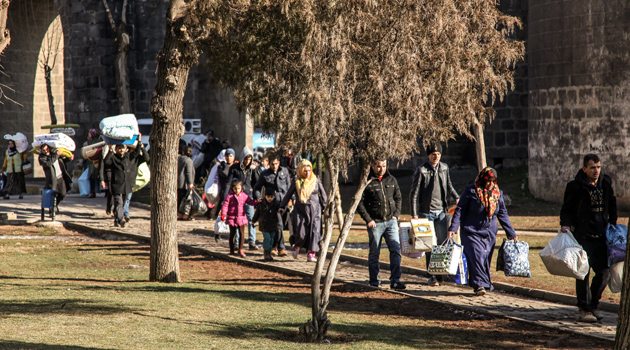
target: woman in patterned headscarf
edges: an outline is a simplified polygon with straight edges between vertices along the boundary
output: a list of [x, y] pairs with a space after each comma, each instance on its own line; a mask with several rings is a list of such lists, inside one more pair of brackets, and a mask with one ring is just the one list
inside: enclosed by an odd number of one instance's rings
[[469, 285], [474, 288], [476, 294], [480, 296], [485, 295], [486, 290], [494, 290], [491, 281], [490, 266], [498, 229], [498, 221], [506, 232], [508, 239], [516, 240], [517, 236], [511, 224], [503, 198], [503, 194], [497, 183], [497, 173], [495, 169], [486, 166], [478, 175], [474, 184], [466, 187], [461, 196], [454, 214], [448, 236], [452, 237], [460, 229], [462, 243], [467, 260], [469, 276]]
[[299, 164], [295, 180], [293, 180], [289, 189], [280, 205], [281, 211], [284, 211], [290, 199], [295, 195], [296, 201], [292, 216], [292, 234], [289, 241], [293, 244], [293, 257], [297, 259], [300, 248], [306, 248], [308, 252], [307, 257], [307, 261], [312, 262], [316, 261], [316, 254], [319, 250], [319, 243], [321, 236], [322, 212], [326, 203], [327, 197], [321, 181], [316, 176], [313, 172], [313, 168], [311, 162], [307, 160], [302, 160]]

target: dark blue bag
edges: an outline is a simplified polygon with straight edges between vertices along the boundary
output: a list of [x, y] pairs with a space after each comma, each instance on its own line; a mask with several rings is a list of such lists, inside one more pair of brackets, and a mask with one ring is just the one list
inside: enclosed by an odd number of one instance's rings
[[529, 247], [527, 242], [521, 241], [506, 240], [504, 244], [504, 271], [506, 276], [526, 277], [531, 278], [531, 274], [529, 260]]
[[450, 278], [457, 284], [464, 285], [468, 283], [468, 275], [467, 260], [465, 254], [466, 253], [462, 253], [462, 257], [459, 263], [457, 273], [456, 275], [449, 275]]
[[607, 244], [608, 250], [608, 265], [611, 266], [618, 262], [624, 261], [625, 257], [625, 253], [627, 240], [627, 233], [628, 229], [626, 225], [619, 224], [615, 225], [610, 225], [609, 223], [606, 233]]

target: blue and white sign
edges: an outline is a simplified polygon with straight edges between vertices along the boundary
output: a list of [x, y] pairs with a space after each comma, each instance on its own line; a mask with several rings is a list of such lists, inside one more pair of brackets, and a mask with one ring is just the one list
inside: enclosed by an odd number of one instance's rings
[[269, 148], [275, 147], [275, 135], [271, 134], [270, 135], [266, 135], [261, 131], [255, 131], [253, 137], [253, 147], [255, 151], [258, 147], [266, 148], [264, 149]]

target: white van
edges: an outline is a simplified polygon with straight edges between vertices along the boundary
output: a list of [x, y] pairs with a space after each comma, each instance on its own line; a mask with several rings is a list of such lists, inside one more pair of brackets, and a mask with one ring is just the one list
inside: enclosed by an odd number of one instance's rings
[[[201, 119], [183, 119], [183, 123], [185, 128], [185, 132], [181, 139], [185, 140], [189, 145], [192, 139], [197, 136], [202, 134], [201, 131]], [[152, 126], [153, 120], [152, 118], [147, 118], [143, 119], [137, 119], [139, 130], [142, 135], [141, 141], [145, 146], [148, 151], [150, 147], [149, 142], [149, 138]]]

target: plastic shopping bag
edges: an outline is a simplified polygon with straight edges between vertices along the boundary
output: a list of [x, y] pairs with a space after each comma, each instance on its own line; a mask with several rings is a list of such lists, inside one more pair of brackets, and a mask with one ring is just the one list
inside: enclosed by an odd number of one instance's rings
[[132, 192], [135, 192], [143, 188], [149, 183], [150, 179], [150, 170], [147, 163], [145, 162], [144, 162], [139, 165], [137, 173], [135, 185], [134, 186]]
[[457, 271], [455, 275], [450, 275], [449, 277], [457, 284], [464, 285], [468, 283], [468, 274], [467, 261], [465, 253], [462, 252], [462, 257], [458, 265]]
[[215, 235], [226, 234], [230, 233], [229, 232], [229, 227], [226, 223], [222, 221], [220, 216], [216, 218], [215, 225]]
[[624, 261], [625, 257], [625, 253], [627, 240], [628, 226], [620, 224], [614, 225], [609, 224], [607, 228], [606, 235], [608, 251], [608, 265], [611, 266], [616, 263]]
[[617, 293], [621, 292], [622, 287], [623, 283], [623, 277], [624, 261], [611, 265], [609, 270], [610, 276], [608, 283], [609, 288], [612, 293]]
[[401, 248], [401, 255], [406, 257], [415, 259], [423, 257], [426, 253], [423, 251], [419, 251], [414, 249], [410, 242], [411, 242], [409, 238], [412, 233], [412, 227], [411, 223], [407, 222], [401, 222], [399, 225], [399, 237]]
[[220, 192], [219, 183], [218, 169], [219, 163], [216, 163], [211, 170], [205, 185], [204, 190], [206, 197], [207, 201], [214, 206], [214, 205], [218, 204]]
[[200, 152], [192, 157], [193, 165], [195, 169], [199, 168], [202, 164], [204, 160], [205, 154], [205, 153]]
[[575, 278], [582, 280], [584, 279], [589, 270], [589, 266], [587, 254], [579, 243], [575, 239], [572, 233], [567, 230], [567, 232], [559, 231], [556, 237], [551, 240], [548, 245], [539, 252], [539, 254], [545, 266], [550, 274]]
[[531, 274], [529, 260], [529, 247], [527, 242], [521, 241], [506, 240], [504, 243], [504, 252], [503, 256], [504, 260], [504, 272], [506, 276], [526, 277], [531, 278]]
[[90, 193], [89, 169], [85, 169], [85, 170], [79, 178], [79, 181], [78, 181], [80, 196], [88, 196]]
[[463, 247], [460, 245], [455, 243], [452, 238], [448, 238], [443, 244], [438, 246], [436, 244], [432, 249], [430, 262], [428, 268], [428, 273], [435, 275], [453, 275], [457, 273], [458, 266], [463, 254]]
[[187, 197], [190, 198], [191, 209], [189, 215], [195, 215], [199, 214], [202, 215], [206, 213], [208, 209], [206, 204], [203, 200], [202, 198], [195, 189], [190, 189], [188, 192]]

